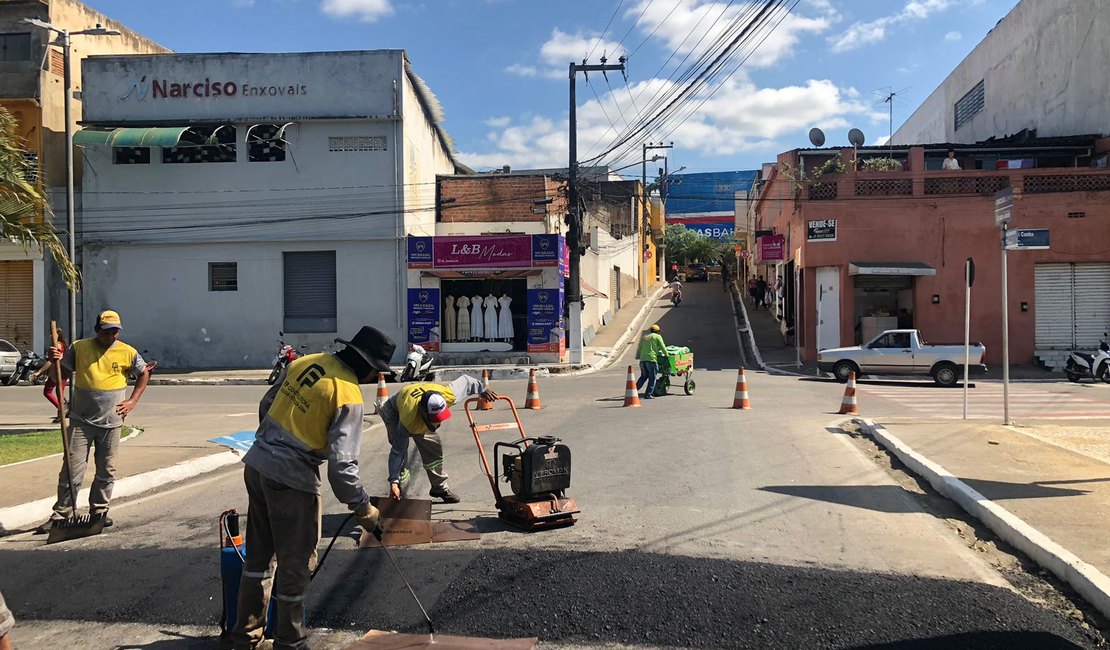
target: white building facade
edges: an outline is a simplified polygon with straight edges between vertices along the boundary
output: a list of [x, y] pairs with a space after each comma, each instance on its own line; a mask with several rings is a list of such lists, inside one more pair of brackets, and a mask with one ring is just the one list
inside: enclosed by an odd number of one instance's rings
[[1104, 97], [1110, 84], [1110, 44], [1104, 36], [1110, 32], [1110, 2], [1085, 0], [1022, 0], [1002, 19], [893, 135], [893, 144], [939, 143], [972, 143], [1019, 132], [1025, 129], [1036, 129], [1038, 137], [1050, 137], [1105, 133], [1110, 122], [1110, 105]]
[[80, 308], [88, 331], [99, 309], [114, 308], [123, 316], [125, 339], [171, 368], [266, 367], [273, 360], [280, 331], [285, 341], [308, 352], [323, 350], [335, 337], [349, 338], [363, 325], [377, 326], [398, 341], [400, 360], [405, 339], [406, 235], [434, 235], [435, 175], [458, 172], [447, 135], [441, 130], [438, 103], [411, 68], [403, 50], [280, 54], [195, 54], [152, 56], [92, 57], [85, 60], [84, 128], [76, 137], [84, 152], [85, 172], [77, 230], [84, 283]]

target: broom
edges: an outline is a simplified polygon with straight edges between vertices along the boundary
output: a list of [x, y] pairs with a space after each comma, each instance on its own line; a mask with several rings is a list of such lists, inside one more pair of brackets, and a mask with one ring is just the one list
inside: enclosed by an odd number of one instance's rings
[[[60, 422], [63, 445], [63, 464], [68, 484], [71, 501], [70, 515], [64, 519], [56, 519], [52, 521], [47, 541], [48, 544], [101, 534], [104, 527], [104, 515], [98, 514], [76, 515], [77, 497], [69, 462], [70, 448], [66, 408], [64, 398], [62, 374], [60, 361], [52, 363], [51, 371], [58, 400], [58, 415]], [[59, 343], [56, 321], [51, 321], [52, 346], [56, 347]]]

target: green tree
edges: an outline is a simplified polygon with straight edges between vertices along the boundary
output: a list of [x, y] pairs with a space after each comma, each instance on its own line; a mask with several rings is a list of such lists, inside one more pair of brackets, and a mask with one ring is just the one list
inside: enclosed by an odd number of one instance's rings
[[79, 274], [49, 221], [50, 207], [45, 193], [25, 155], [26, 151], [18, 134], [18, 124], [10, 112], [0, 106], [0, 236], [21, 246], [26, 253], [35, 244], [49, 251], [58, 266], [64, 282], [69, 287], [75, 289], [79, 286]]

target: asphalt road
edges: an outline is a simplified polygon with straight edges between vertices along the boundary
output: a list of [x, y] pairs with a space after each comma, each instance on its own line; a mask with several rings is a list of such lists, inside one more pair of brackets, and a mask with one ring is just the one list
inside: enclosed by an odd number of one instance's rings
[[[583, 511], [575, 527], [525, 534], [501, 525], [462, 411], [446, 427], [447, 470], [463, 503], [433, 508], [435, 518], [473, 520], [483, 533], [481, 540], [414, 547], [393, 551], [442, 633], [490, 636], [538, 636], [543, 648], [626, 647], [847, 648], [1099, 648], [1097, 636], [1012, 590], [1001, 576], [836, 429], [842, 385], [748, 372], [752, 411], [730, 410], [740, 358], [732, 311], [717, 283], [688, 285], [681, 307], [661, 300], [653, 313], [667, 341], [694, 349], [697, 392], [687, 397], [678, 389], [637, 409], [622, 408], [626, 366], [636, 364], [633, 350], [610, 370], [590, 375], [545, 378], [540, 385], [543, 411], [521, 411], [527, 435], [555, 434], [573, 449], [573, 494]], [[113, 506], [114, 527], [102, 536], [46, 547], [41, 537], [18, 535], [0, 539], [0, 586], [20, 621], [14, 639], [20, 649], [72, 647], [170, 649], [212, 647], [220, 611], [216, 519], [221, 510], [246, 507], [240, 468], [230, 468]], [[372, 628], [421, 632], [423, 619], [381, 550], [356, 550], [354, 540], [342, 536], [309, 592], [309, 619], [323, 648]], [[361, 459], [368, 490], [384, 495], [386, 446], [381, 426], [368, 431]], [[210, 388], [181, 389], [206, 414], [243, 407], [243, 389]], [[323, 547], [346, 513], [327, 495]], [[500, 382], [493, 388], [523, 402], [524, 382]], [[412, 494], [423, 494], [428, 485], [417, 464]], [[483, 422], [502, 421], [505, 413], [480, 414]]]

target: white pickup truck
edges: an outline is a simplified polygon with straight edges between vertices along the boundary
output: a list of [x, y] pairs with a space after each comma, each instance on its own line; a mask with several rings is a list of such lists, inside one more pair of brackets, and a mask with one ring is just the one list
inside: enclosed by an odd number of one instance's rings
[[[916, 329], [897, 329], [885, 331], [864, 345], [820, 350], [818, 354], [818, 369], [822, 372], [830, 373], [841, 383], [847, 382], [851, 373], [855, 372], [858, 377], [862, 375], [930, 375], [939, 386], [953, 386], [958, 384], [963, 373], [964, 349], [963, 344], [947, 345], [930, 345], [925, 343]], [[981, 343], [971, 343], [969, 372], [979, 374], [987, 371], [983, 362], [986, 349]]]

